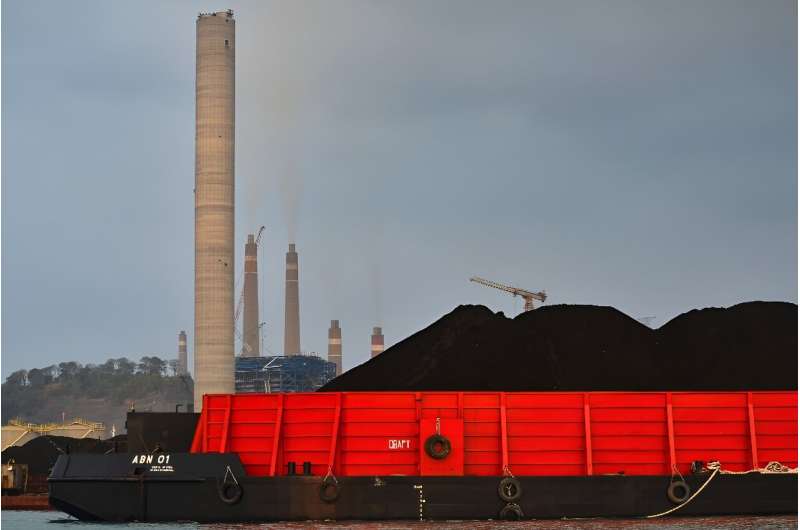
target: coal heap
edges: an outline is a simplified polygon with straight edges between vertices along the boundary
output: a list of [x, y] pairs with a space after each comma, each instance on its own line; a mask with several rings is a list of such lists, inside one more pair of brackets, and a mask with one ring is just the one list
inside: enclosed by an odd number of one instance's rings
[[784, 390], [797, 388], [797, 305], [783, 302], [747, 302], [727, 308], [710, 308], [683, 313], [655, 331], [610, 306], [562, 305], [545, 306], [510, 319], [483, 306], [462, 305], [424, 329], [400, 342], [374, 358], [329, 382], [319, 391], [394, 390], [500, 390], [504, 391], [593, 390]]
[[27, 464], [30, 475], [37, 475], [48, 474], [59, 455], [68, 453], [73, 454], [87, 453], [94, 454], [103, 454], [114, 451], [116, 441], [116, 450], [120, 452], [127, 452], [127, 440], [125, 435], [120, 435], [108, 440], [90, 439], [81, 439], [58, 436], [39, 436], [20, 446], [12, 446], [2, 452], [2, 463], [6, 464], [13, 459], [16, 463]]

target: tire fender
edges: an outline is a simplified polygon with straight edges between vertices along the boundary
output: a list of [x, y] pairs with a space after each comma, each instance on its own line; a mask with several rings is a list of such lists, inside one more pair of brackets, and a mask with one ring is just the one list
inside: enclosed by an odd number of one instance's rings
[[691, 494], [691, 488], [684, 480], [677, 480], [672, 482], [671, 482], [667, 490], [667, 496], [670, 501], [677, 505], [682, 504], [688, 500]]
[[338, 499], [339, 495], [339, 487], [338, 482], [334, 479], [326, 477], [322, 482], [320, 486], [319, 493], [320, 499], [324, 502], [329, 503], [333, 503]]
[[498, 485], [498, 494], [501, 499], [506, 502], [511, 503], [519, 499], [522, 495], [522, 486], [518, 479], [509, 476], [503, 478]]
[[426, 439], [424, 446], [426, 454], [432, 458], [439, 460], [441, 460], [447, 457], [452, 450], [451, 443], [448, 438], [440, 434], [433, 434]]
[[238, 482], [220, 482], [217, 487], [219, 497], [222, 502], [229, 505], [233, 505], [239, 502], [243, 495], [243, 490], [241, 486]]
[[521, 508], [518, 504], [512, 503], [508, 503], [500, 510], [499, 515], [500, 520], [520, 520], [524, 518], [523, 512]]

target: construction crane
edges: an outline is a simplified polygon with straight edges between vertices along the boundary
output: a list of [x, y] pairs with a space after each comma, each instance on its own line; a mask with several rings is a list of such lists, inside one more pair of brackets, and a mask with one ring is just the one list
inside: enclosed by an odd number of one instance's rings
[[242, 334], [234, 324], [234, 332], [236, 336], [236, 338], [242, 342], [243, 348], [243, 352], [250, 353], [252, 352], [252, 347], [245, 341], [243, 336], [242, 335]]
[[544, 303], [546, 299], [546, 293], [543, 291], [537, 292], [533, 292], [518, 288], [508, 286], [495, 282], [478, 277], [471, 277], [470, 281], [489, 287], [494, 288], [508, 292], [515, 296], [519, 296], [523, 298], [524, 302], [524, 311], [530, 311], [534, 309], [533, 302], [534, 299]]
[[[249, 353], [252, 349], [250, 346], [244, 342], [242, 335], [239, 332], [237, 328], [238, 321], [243, 308], [244, 298], [244, 281], [242, 281], [242, 286], [235, 310], [234, 315], [234, 331], [239, 339], [243, 341], [243, 346]], [[266, 226], [262, 225], [259, 229], [255, 241], [256, 248], [259, 244]], [[244, 268], [243, 270], [242, 277], [244, 274]]]

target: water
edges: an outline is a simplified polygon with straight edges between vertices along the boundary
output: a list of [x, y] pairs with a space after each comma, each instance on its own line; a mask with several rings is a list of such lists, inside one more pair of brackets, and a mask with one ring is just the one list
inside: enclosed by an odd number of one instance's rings
[[777, 530], [798, 528], [798, 516], [724, 517], [676, 517], [653, 520], [627, 519], [597, 519], [549, 520], [514, 522], [484, 521], [396, 522], [369, 522], [347, 523], [317, 522], [253, 524], [219, 524], [203, 525], [195, 523], [167, 524], [106, 524], [82, 523], [60, 512], [13, 511], [3, 510], [1, 520], [4, 530], [76, 530], [80, 527], [101, 530], [127, 529], [140, 528], [144, 530], [206, 529], [211, 530], [238, 529], [266, 530], [287, 529], [310, 530], [419, 530], [427, 529], [444, 530], [456, 529], [460, 530], [519, 529], [533, 529], [550, 530], [611, 529], [640, 530], [649, 529], [668, 530], [672, 529], [745, 530]]

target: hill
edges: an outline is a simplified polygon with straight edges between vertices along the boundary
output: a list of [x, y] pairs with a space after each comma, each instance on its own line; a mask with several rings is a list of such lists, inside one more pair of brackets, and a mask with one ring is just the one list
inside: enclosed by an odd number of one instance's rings
[[144, 357], [137, 363], [124, 358], [111, 359], [100, 365], [82, 365], [76, 362], [66, 362], [44, 368], [18, 371], [11, 374], [2, 385], [2, 416], [6, 421], [17, 417], [33, 423], [60, 422], [63, 416], [67, 418], [79, 417], [105, 423], [108, 436], [113, 424], [118, 432], [124, 432], [125, 416], [131, 406], [141, 411], [174, 411], [176, 403], [185, 404], [193, 401], [193, 382], [190, 376], [177, 376], [173, 364], [171, 375], [167, 375], [171, 364], [156, 357]]

